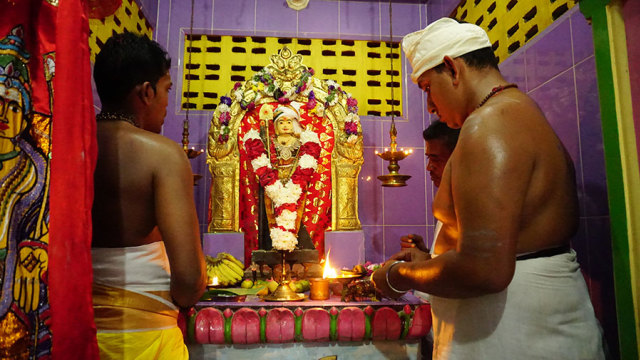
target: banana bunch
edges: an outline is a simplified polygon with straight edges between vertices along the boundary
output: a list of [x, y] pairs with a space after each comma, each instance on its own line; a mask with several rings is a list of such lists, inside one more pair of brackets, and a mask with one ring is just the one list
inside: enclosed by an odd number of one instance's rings
[[226, 286], [234, 285], [241, 281], [244, 274], [244, 264], [230, 254], [222, 252], [215, 257], [209, 256], [205, 257], [207, 268], [207, 272], [208, 278], [212, 278], [217, 277], [219, 285]]

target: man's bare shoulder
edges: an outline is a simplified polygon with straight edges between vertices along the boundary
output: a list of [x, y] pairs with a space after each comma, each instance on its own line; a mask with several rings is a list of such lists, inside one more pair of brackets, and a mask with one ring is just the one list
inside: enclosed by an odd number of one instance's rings
[[162, 135], [140, 129], [136, 129], [136, 131], [132, 131], [130, 134], [134, 141], [133, 142], [139, 151], [145, 156], [157, 160], [159, 164], [169, 165], [166, 163], [177, 162], [175, 161], [181, 162], [186, 160], [186, 157], [180, 145], [174, 141]]
[[517, 91], [507, 94], [501, 94], [501, 96], [481, 107], [468, 116], [461, 130], [460, 138], [475, 138], [487, 140], [488, 139], [502, 138], [508, 142], [516, 142], [521, 146], [526, 145], [522, 142], [532, 138], [532, 134], [541, 129], [549, 126], [543, 114], [535, 102], [525, 94]]

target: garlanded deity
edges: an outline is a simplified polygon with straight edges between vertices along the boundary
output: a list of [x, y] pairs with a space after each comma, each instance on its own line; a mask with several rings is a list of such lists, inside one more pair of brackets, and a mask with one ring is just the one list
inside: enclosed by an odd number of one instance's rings
[[362, 132], [359, 120], [357, 101], [334, 81], [316, 78], [314, 70], [303, 65], [302, 56], [285, 47], [271, 56], [268, 64], [246, 81], [236, 83], [225, 96], [221, 96], [211, 122], [207, 150], [207, 162], [212, 176], [209, 225], [209, 232], [243, 232], [245, 264], [250, 266], [253, 251], [275, 249], [316, 249], [320, 257], [324, 256], [325, 231], [345, 231], [361, 229], [357, 208], [358, 174], [363, 161]]
[[50, 355], [51, 335], [49, 328], [49, 307], [47, 281], [48, 257], [48, 236], [47, 163], [45, 157], [32, 145], [28, 130], [32, 108], [31, 87], [28, 64], [30, 55], [24, 49], [22, 26], [16, 26], [6, 37], [0, 40], [0, 176], [1, 180], [0, 201], [0, 358], [20, 359], [45, 357]]
[[309, 181], [316, 171], [321, 150], [318, 135], [309, 129], [303, 129], [299, 122], [300, 116], [294, 105], [289, 104], [278, 106], [273, 113], [273, 122], [262, 122], [260, 128], [260, 135], [254, 130], [248, 131], [244, 138], [245, 146], [254, 171], [258, 177], [260, 184], [264, 189], [263, 204], [268, 222], [269, 232], [273, 248], [277, 250], [293, 250], [299, 244], [299, 240], [303, 240], [306, 247], [314, 248], [306, 231], [300, 232], [300, 227], [306, 199], [306, 191]]

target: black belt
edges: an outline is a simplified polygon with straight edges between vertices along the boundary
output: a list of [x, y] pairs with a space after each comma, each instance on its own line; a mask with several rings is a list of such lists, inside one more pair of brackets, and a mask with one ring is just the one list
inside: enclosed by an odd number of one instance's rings
[[537, 251], [516, 256], [516, 261], [544, 257], [548, 257], [561, 254], [570, 252], [570, 245], [564, 245], [558, 247], [550, 248]]

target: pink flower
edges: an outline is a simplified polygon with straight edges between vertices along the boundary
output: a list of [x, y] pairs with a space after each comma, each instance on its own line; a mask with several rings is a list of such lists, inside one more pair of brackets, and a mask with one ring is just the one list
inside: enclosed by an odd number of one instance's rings
[[357, 124], [354, 122], [346, 122], [345, 125], [345, 132], [349, 135], [353, 135], [357, 134]]
[[229, 112], [225, 112], [220, 114], [220, 122], [228, 122], [231, 118], [230, 114]]

